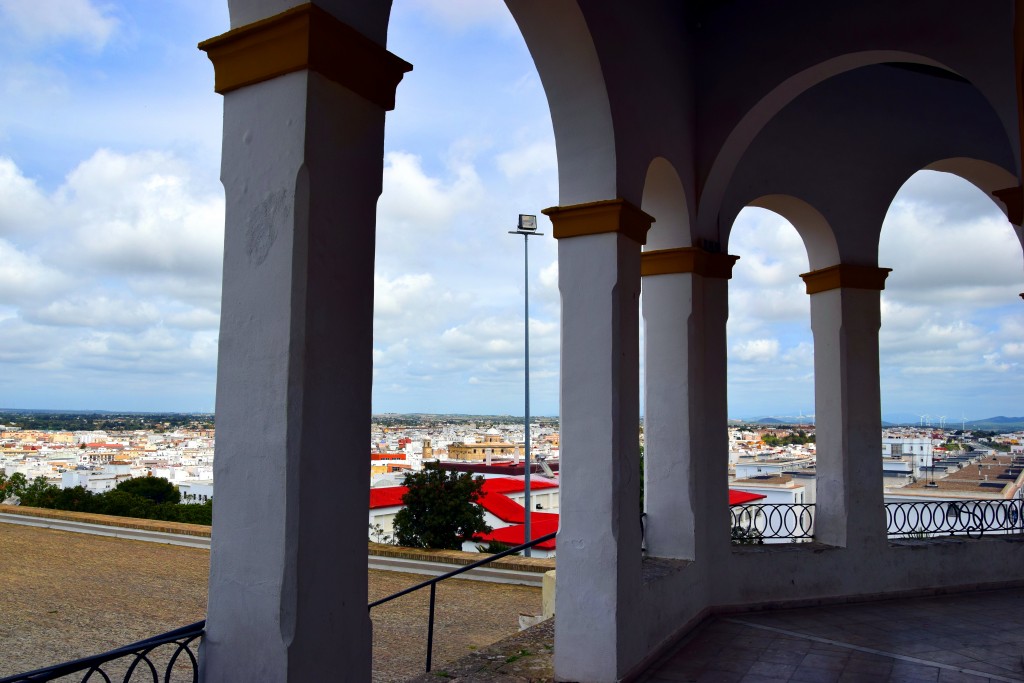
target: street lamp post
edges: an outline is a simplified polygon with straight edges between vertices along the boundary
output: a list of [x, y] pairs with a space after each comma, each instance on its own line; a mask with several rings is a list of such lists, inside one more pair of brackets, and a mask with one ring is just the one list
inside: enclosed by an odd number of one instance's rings
[[[531, 529], [531, 489], [530, 485], [531, 467], [530, 445], [529, 370], [529, 292], [528, 240], [529, 236], [543, 236], [537, 232], [536, 215], [519, 214], [518, 229], [508, 234], [523, 235], [524, 239], [524, 326], [525, 348], [525, 378], [524, 453], [524, 483], [525, 487], [524, 506], [524, 538], [526, 543], [532, 540]], [[531, 549], [527, 548], [524, 552], [524, 556], [528, 557], [532, 556]]]

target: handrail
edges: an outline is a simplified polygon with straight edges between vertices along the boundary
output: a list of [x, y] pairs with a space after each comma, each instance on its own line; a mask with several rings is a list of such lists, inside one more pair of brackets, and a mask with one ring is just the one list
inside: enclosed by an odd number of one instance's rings
[[[156, 683], [171, 683], [174, 666], [183, 652], [187, 657], [187, 663], [191, 665], [193, 682], [198, 680], [198, 659], [190, 648], [191, 643], [204, 635], [205, 624], [204, 620], [103, 653], [7, 677], [0, 678], [0, 683], [36, 683], [52, 680], [84, 671], [83, 682], [88, 680], [95, 674], [101, 679], [107, 681], [112, 680], [103, 669], [103, 665], [122, 658], [134, 657], [124, 677], [124, 681], [135, 680], [131, 677], [137, 670], [144, 671], [148, 669], [149, 679]], [[177, 647], [169, 655], [163, 678], [159, 677], [156, 664], [150, 659], [150, 655], [157, 647], [174, 643]]]
[[430, 579], [368, 604], [368, 610], [426, 587], [430, 587], [426, 664], [426, 672], [431, 672], [436, 589], [437, 583], [485, 565], [507, 556], [519, 552], [555, 538], [558, 532], [553, 532], [528, 542], [489, 556], [483, 559]]
[[[40, 683], [77, 673], [85, 672], [81, 682], [89, 681], [95, 673], [101, 679], [108, 682], [113, 679], [102, 668], [104, 664], [123, 658], [134, 657], [123, 680], [130, 681], [137, 670], [146, 671], [152, 683], [171, 683], [174, 666], [183, 652], [187, 658], [181, 661], [191, 664], [193, 681], [198, 681], [198, 658], [190, 647], [195, 640], [204, 636], [206, 622], [204, 620], [99, 654], [6, 677], [0, 679], [0, 683]], [[436, 585], [440, 582], [555, 538], [556, 531], [528, 542], [493, 555], [415, 585], [369, 604], [369, 609], [429, 586], [431, 587], [426, 672], [431, 671]], [[150, 658], [150, 654], [158, 647], [174, 643], [177, 647], [169, 655], [168, 661], [161, 679], [157, 666]]]

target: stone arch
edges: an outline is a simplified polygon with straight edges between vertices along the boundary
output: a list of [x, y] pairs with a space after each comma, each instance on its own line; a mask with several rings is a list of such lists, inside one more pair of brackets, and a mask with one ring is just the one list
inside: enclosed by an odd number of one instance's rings
[[615, 138], [611, 109], [604, 77], [595, 44], [578, 2], [538, 3], [520, 0], [509, 0], [507, 4], [527, 44], [544, 87], [550, 109], [558, 159], [559, 201], [562, 206], [616, 198], [617, 191]]
[[766, 209], [781, 216], [793, 225], [803, 241], [807, 254], [810, 270], [816, 270], [839, 263], [839, 252], [835, 236], [828, 221], [814, 206], [799, 198], [790, 195], [774, 194], [760, 197], [748, 203], [748, 206]]
[[674, 166], [665, 157], [657, 157], [650, 163], [645, 181], [641, 209], [656, 219], [648, 233], [645, 251], [685, 247], [691, 244], [689, 203], [681, 180]]
[[[939, 160], [923, 167], [923, 169], [950, 173], [964, 179], [979, 189], [994, 202], [1009, 220], [1024, 250], [1024, 227], [1016, 222], [1021, 217], [1014, 217], [1002, 191], [1017, 187], [1018, 183], [1014, 175], [999, 165], [983, 160], [962, 157]], [[1019, 189], [1015, 193], [1019, 198]]]
[[960, 77], [954, 70], [933, 59], [906, 51], [890, 50], [870, 50], [840, 55], [820, 62], [798, 72], [781, 81], [750, 108], [730, 132], [719, 149], [706, 177], [701, 193], [696, 226], [697, 237], [715, 240], [722, 240], [719, 210], [731, 178], [746, 151], [758, 135], [772, 119], [803, 93], [833, 77], [862, 67], [885, 63], [906, 63], [935, 68]]

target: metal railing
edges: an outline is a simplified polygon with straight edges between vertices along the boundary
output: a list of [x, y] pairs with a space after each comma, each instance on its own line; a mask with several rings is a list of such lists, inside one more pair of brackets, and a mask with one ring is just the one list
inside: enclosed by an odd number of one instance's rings
[[766, 541], [801, 540], [813, 538], [814, 515], [814, 505], [801, 503], [783, 504], [769, 504], [737, 505], [730, 508], [731, 524], [731, 540], [734, 545], [762, 544]]
[[[205, 631], [205, 620], [104, 653], [0, 679], [0, 683], [39, 683], [82, 674], [79, 682], [100, 681], [108, 683], [118, 680], [124, 683], [197, 683], [199, 678], [198, 656], [193, 648], [197, 647]], [[426, 664], [426, 672], [431, 671], [436, 592], [436, 585], [442, 581], [491, 563], [496, 560], [556, 538], [556, 531], [528, 542], [482, 559], [368, 604], [369, 609], [429, 586], [430, 590]]]
[[370, 609], [427, 587], [430, 587], [427, 640], [426, 663], [425, 671], [430, 673], [432, 664], [432, 651], [435, 615], [436, 586], [440, 582], [488, 564], [496, 560], [519, 552], [555, 538], [558, 532], [553, 532], [525, 543], [487, 557], [478, 561], [420, 583], [391, 595], [370, 603], [368, 607]]
[[1024, 533], [1024, 501], [1019, 500], [988, 500], [928, 501], [889, 503], [885, 504], [888, 534], [890, 538], [929, 538], [939, 536], [964, 535], [973, 538], [979, 538], [986, 533], [1006, 534], [1013, 533]]
[[[888, 538], [927, 538], [962, 535], [977, 539], [986, 534], [1003, 534], [1024, 533], [1024, 500], [971, 500], [892, 502], [885, 504], [887, 530]], [[730, 508], [731, 522], [731, 540], [734, 545], [762, 544], [766, 542], [776, 542], [810, 540], [814, 535], [814, 504], [749, 504]]]
[[0, 683], [35, 683], [69, 677], [84, 683], [91, 681], [134, 683], [149, 681], [153, 683], [197, 682], [199, 675], [198, 657], [192, 649], [197, 647], [204, 633], [205, 620], [193, 624], [104, 653], [0, 679]]

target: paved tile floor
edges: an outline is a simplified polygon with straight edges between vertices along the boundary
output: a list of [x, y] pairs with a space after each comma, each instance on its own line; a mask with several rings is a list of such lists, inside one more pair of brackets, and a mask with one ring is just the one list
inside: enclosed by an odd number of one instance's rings
[[687, 681], [723, 683], [828, 682], [901, 683], [906, 682], [971, 683], [1024, 681], [1024, 588], [922, 598], [751, 613], [717, 617], [705, 623], [649, 672], [643, 683], [676, 683]]

